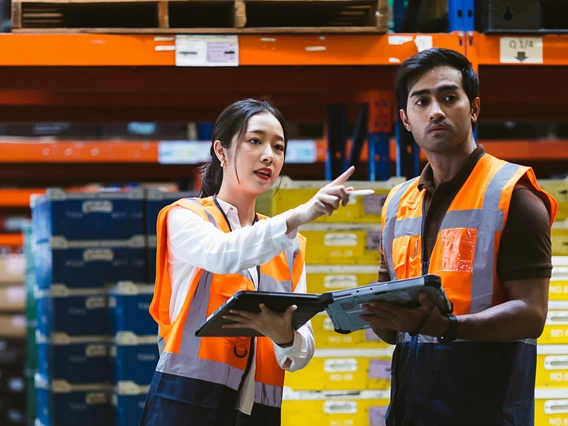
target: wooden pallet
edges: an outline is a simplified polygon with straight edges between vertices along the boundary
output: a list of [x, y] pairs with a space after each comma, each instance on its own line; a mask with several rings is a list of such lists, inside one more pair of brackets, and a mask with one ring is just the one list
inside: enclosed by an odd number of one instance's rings
[[345, 33], [384, 33], [387, 29], [388, 0], [158, 0], [12, 0], [12, 24], [14, 32], [36, 32], [145, 33], [214, 33], [218, 34], [237, 33], [314, 33], [318, 32]]

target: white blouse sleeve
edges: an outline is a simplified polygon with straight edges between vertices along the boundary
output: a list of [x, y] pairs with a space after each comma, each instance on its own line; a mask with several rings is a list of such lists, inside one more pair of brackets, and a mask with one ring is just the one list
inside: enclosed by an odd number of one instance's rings
[[190, 210], [178, 206], [173, 208], [168, 214], [168, 245], [169, 253], [177, 260], [208, 271], [219, 274], [230, 274], [266, 263], [287, 248], [293, 245], [296, 238], [296, 230], [286, 234], [286, 226], [287, 212], [258, 222], [253, 226], [249, 226], [226, 233], [219, 229]]

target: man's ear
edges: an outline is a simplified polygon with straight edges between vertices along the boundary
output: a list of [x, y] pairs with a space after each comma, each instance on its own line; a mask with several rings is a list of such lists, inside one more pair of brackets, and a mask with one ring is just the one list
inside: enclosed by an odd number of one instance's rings
[[480, 109], [480, 99], [481, 98], [477, 97], [473, 100], [471, 107], [471, 121], [472, 123], [476, 123], [479, 117]]

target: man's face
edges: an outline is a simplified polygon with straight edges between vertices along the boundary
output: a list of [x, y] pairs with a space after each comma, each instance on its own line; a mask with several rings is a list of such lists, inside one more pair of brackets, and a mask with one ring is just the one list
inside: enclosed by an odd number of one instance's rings
[[462, 75], [460, 71], [454, 68], [446, 66], [440, 66], [425, 72], [409, 89], [409, 93], [406, 114], [404, 110], [400, 111], [401, 118], [407, 130], [412, 132], [414, 138], [419, 146], [426, 151], [435, 152], [442, 152], [453, 149], [465, 141], [470, 134], [473, 122], [477, 121], [479, 110], [479, 98], [475, 99], [471, 106], [462, 84]]

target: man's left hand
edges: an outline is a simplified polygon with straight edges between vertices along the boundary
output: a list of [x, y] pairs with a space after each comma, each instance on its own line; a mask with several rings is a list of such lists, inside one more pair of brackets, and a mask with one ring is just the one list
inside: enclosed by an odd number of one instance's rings
[[[437, 337], [442, 335], [448, 330], [448, 319], [440, 314], [438, 307], [433, 307], [433, 303], [429, 300], [425, 293], [421, 293], [419, 297], [420, 306], [416, 308], [409, 308], [393, 303], [381, 301], [374, 301], [362, 306], [363, 310], [368, 313], [360, 316], [361, 319], [369, 322], [372, 330], [389, 329], [400, 332], [417, 333]], [[426, 320], [422, 327], [419, 325]]]

